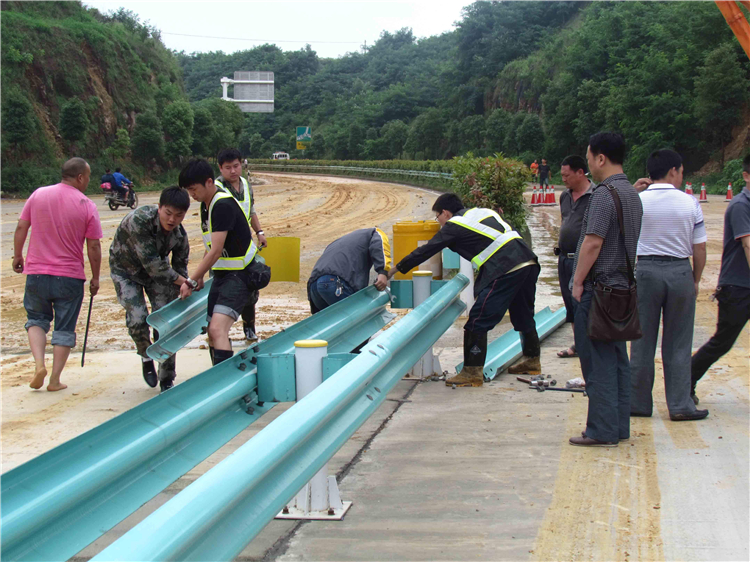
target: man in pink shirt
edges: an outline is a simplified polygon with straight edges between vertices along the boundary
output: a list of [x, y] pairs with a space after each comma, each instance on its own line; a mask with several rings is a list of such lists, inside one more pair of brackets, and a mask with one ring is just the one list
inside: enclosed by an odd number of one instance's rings
[[[36, 363], [36, 372], [30, 386], [36, 390], [42, 387], [47, 374], [45, 363], [46, 334], [54, 317], [55, 327], [51, 342], [53, 346], [53, 367], [47, 391], [57, 391], [68, 387], [60, 382], [60, 376], [72, 348], [76, 342], [75, 329], [83, 298], [83, 287], [86, 277], [84, 271], [83, 244], [85, 239], [92, 272], [89, 291], [92, 296], [98, 292], [101, 260], [101, 245], [102, 231], [97, 209], [94, 203], [83, 194], [88, 185], [91, 171], [86, 161], [76, 156], [63, 164], [61, 183], [39, 188], [32, 193], [23, 208], [14, 236], [13, 270], [27, 275], [24, 303], [27, 314], [26, 326], [31, 351]], [[23, 249], [30, 227], [32, 231], [26, 261], [23, 256]]]

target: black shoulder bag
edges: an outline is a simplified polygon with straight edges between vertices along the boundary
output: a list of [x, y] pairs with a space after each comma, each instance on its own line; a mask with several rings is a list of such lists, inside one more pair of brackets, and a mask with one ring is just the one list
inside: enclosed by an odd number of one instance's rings
[[593, 340], [608, 342], [621, 341], [629, 341], [640, 339], [642, 335], [639, 320], [637, 298], [637, 285], [625, 242], [623, 211], [619, 195], [615, 187], [611, 185], [606, 185], [614, 201], [616, 207], [620, 233], [625, 250], [629, 279], [629, 289], [620, 289], [607, 286], [595, 280], [591, 308], [589, 313], [588, 336]]

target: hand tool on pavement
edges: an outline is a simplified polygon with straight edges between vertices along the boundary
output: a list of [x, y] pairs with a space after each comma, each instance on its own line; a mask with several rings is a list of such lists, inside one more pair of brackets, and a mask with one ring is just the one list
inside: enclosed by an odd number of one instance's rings
[[89, 330], [91, 315], [93, 300], [93, 295], [91, 295], [90, 300], [87, 320], [84, 341], [82, 350], [81, 367], [84, 366], [86, 346], [87, 342], [87, 338]]
[[559, 388], [553, 387], [535, 386], [529, 388], [536, 388], [537, 392], [551, 391], [572, 392], [577, 393], [581, 393], [586, 395], [586, 391], [583, 389]]

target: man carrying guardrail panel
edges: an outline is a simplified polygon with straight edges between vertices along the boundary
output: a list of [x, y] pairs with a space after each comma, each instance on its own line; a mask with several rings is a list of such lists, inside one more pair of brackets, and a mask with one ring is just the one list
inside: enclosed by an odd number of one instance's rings
[[494, 211], [480, 208], [465, 209], [458, 195], [446, 193], [439, 196], [432, 208], [442, 228], [426, 245], [420, 246], [389, 271], [389, 279], [397, 272], [406, 273], [446, 247], [470, 261], [479, 272], [475, 282], [475, 301], [464, 329], [464, 367], [459, 374], [446, 380], [447, 386], [483, 386], [483, 370], [487, 348], [487, 333], [497, 325], [508, 310], [514, 328], [521, 336], [523, 355], [521, 362], [509, 368], [508, 372], [514, 374], [541, 374], [540, 346], [534, 318], [534, 307], [536, 284], [540, 269], [537, 256], [526, 245], [519, 234]]
[[[268, 245], [255, 209], [255, 200], [251, 184], [242, 175], [241, 154], [236, 148], [222, 150], [217, 158], [221, 174], [215, 181], [216, 186], [223, 189], [237, 200], [252, 230], [256, 232], [260, 250]], [[257, 341], [255, 322], [255, 309], [259, 296], [259, 292], [255, 290], [250, 292], [250, 297], [241, 314], [243, 321], [243, 331], [248, 341]]]
[[229, 334], [232, 324], [237, 320], [248, 301], [251, 291], [262, 289], [270, 280], [270, 268], [256, 260], [257, 247], [251, 237], [250, 226], [238, 201], [228, 193], [215, 185], [213, 167], [203, 159], [189, 161], [179, 174], [179, 186], [186, 188], [193, 198], [201, 203], [201, 223], [206, 254], [193, 272], [192, 277], [188, 277], [180, 288], [180, 298], [186, 298], [203, 286], [203, 278], [209, 270], [213, 270], [214, 278], [208, 298], [208, 336], [213, 345], [209, 350], [214, 365], [231, 358], [233, 354]]
[[[129, 213], [122, 221], [115, 233], [109, 255], [110, 274], [113, 281], [119, 303], [125, 308], [128, 331], [136, 346], [137, 353], [141, 356], [144, 380], [152, 389], [159, 382], [161, 392], [173, 387], [175, 376], [175, 355], [160, 364], [158, 377], [153, 362], [145, 352], [151, 344], [149, 329], [146, 319], [149, 314], [144, 295], [148, 297], [153, 311], [159, 310], [178, 297], [180, 286], [186, 281], [189, 252], [189, 239], [181, 224], [190, 206], [190, 198], [187, 192], [174, 185], [163, 190], [160, 196], [159, 205], [147, 205]], [[154, 340], [158, 339], [158, 333], [154, 330]]]

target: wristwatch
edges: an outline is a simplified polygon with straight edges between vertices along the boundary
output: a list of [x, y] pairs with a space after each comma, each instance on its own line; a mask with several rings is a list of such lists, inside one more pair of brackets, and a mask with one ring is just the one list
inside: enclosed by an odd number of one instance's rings
[[198, 282], [194, 280], [193, 280], [189, 277], [186, 278], [186, 282], [192, 289], [196, 289], [198, 285]]
[[264, 233], [264, 231], [262, 229], [255, 232], [257, 233], [255, 234], [259, 235], [263, 235]]

